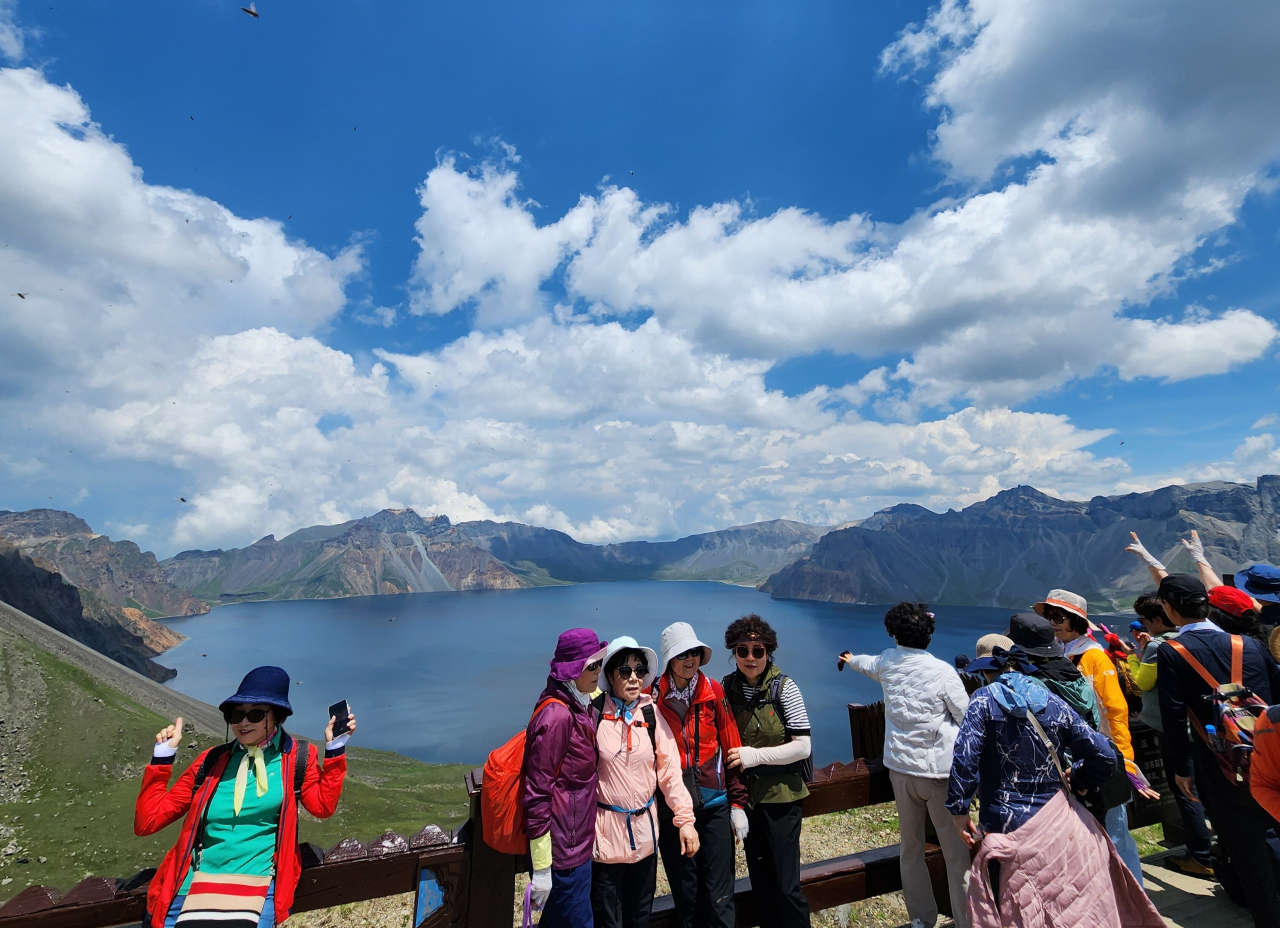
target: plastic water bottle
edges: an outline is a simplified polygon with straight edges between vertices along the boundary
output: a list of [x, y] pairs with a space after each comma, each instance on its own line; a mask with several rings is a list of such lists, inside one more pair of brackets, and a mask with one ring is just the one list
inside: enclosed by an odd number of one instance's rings
[[1225, 749], [1225, 743], [1214, 725], [1205, 725], [1206, 738], [1211, 749], [1215, 752], [1222, 753]]

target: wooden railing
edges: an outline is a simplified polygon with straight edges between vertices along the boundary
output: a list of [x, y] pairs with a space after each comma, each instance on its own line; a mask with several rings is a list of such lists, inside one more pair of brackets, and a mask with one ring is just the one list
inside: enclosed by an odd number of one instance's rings
[[[295, 896], [294, 913], [418, 891], [422, 917], [414, 927], [511, 928], [517, 869], [527, 867], [527, 859], [495, 852], [480, 839], [482, 775], [478, 768], [465, 776], [470, 802], [470, 820], [452, 834], [429, 825], [410, 839], [389, 832], [366, 845], [348, 837], [324, 853], [310, 844], [303, 847], [303, 874]], [[126, 881], [99, 877], [88, 878], [63, 895], [44, 886], [31, 886], [0, 907], [0, 928], [104, 928], [138, 922], [144, 915], [147, 884], [153, 871], [145, 871]], [[805, 817], [860, 808], [894, 800], [888, 774], [879, 761], [883, 740], [883, 706], [849, 706], [854, 762], [817, 769], [802, 811]], [[901, 889], [897, 844], [802, 866], [801, 882], [812, 909], [818, 910], [875, 897]], [[939, 908], [945, 915], [950, 913], [943, 860], [936, 844], [929, 844], [925, 853]], [[759, 925], [749, 880], [741, 879], [736, 887], [737, 926]], [[677, 924], [670, 896], [655, 899], [652, 926], [662, 928]]]

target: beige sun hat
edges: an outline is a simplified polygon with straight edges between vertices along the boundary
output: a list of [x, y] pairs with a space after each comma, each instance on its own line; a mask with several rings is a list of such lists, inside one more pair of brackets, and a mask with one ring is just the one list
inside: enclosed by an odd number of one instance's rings
[[980, 637], [976, 644], [976, 658], [981, 658], [991, 656], [994, 649], [998, 647], [1007, 651], [1013, 648], [1014, 644], [1012, 639], [1002, 634], [994, 633]]
[[1087, 600], [1083, 597], [1070, 591], [1062, 589], [1052, 589], [1045, 600], [1037, 603], [1033, 607], [1034, 611], [1044, 617], [1045, 606], [1056, 606], [1074, 614], [1088, 622]]

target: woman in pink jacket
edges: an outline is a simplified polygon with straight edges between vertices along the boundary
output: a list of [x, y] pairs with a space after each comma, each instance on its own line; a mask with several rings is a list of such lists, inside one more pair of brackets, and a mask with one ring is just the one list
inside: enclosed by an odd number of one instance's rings
[[594, 701], [601, 714], [597, 730], [598, 764], [597, 809], [592, 867], [592, 905], [595, 928], [648, 928], [655, 890], [658, 817], [654, 808], [656, 791], [660, 786], [679, 830], [682, 853], [691, 858], [700, 848], [691, 798], [683, 782], [678, 751], [672, 731], [653, 705], [649, 690], [657, 668], [657, 654], [626, 636], [615, 639], [608, 647], [600, 677], [601, 694]]

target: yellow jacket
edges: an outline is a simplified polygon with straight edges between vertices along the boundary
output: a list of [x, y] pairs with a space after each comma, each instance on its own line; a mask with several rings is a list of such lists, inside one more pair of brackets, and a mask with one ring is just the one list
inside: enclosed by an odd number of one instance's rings
[[1082, 652], [1073, 658], [1082, 674], [1089, 679], [1095, 691], [1103, 721], [1103, 733], [1109, 736], [1126, 759], [1126, 767], [1136, 772], [1129, 725], [1129, 708], [1118, 681], [1115, 666], [1109, 654], [1094, 642]]

